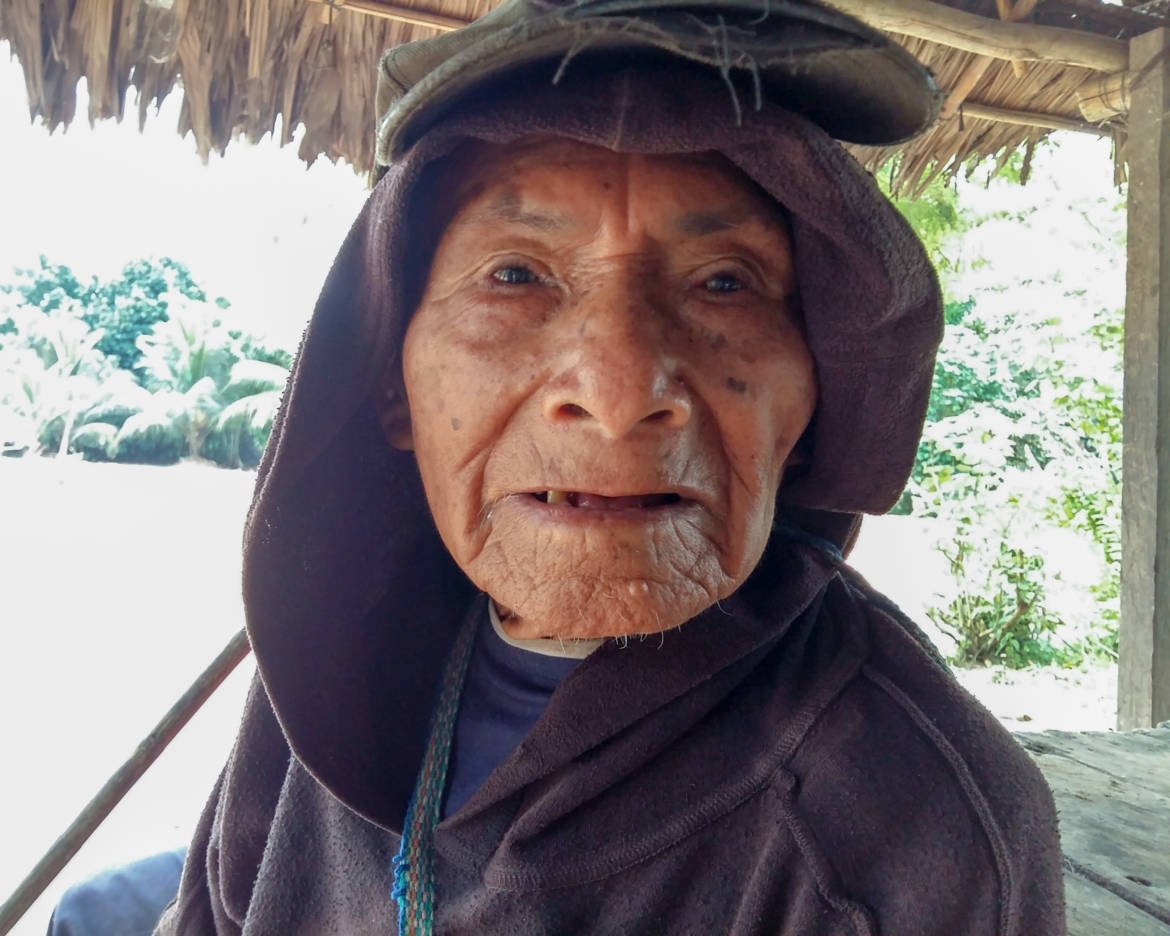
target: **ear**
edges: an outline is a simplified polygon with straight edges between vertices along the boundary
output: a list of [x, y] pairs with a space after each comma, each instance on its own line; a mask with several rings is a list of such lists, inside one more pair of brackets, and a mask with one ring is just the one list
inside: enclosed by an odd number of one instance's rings
[[383, 388], [376, 402], [380, 422], [386, 439], [390, 446], [401, 451], [413, 451], [414, 447], [412, 429], [408, 402], [402, 392], [394, 388]]
[[813, 425], [815, 419], [811, 420], [786, 458], [783, 466], [785, 475], [796, 474], [798, 470], [808, 465], [812, 459], [813, 435]]

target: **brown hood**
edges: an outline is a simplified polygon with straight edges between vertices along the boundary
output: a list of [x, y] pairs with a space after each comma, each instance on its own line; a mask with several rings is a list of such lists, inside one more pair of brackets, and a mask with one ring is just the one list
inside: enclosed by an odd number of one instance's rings
[[[915, 235], [852, 157], [814, 125], [770, 104], [737, 113], [724, 79], [677, 66], [654, 66], [517, 90], [521, 96], [496, 95], [430, 129], [380, 180], [340, 250], [304, 339], [260, 472], [245, 538], [245, 596], [248, 628], [266, 690], [294, 752], [318, 779], [356, 809], [375, 796], [407, 800], [441, 659], [475, 591], [447, 555], [433, 526], [412, 455], [392, 450], [385, 442], [371, 398], [387, 368], [397, 367], [403, 337], [427, 260], [416, 220], [427, 213], [421, 179], [427, 166], [470, 139], [502, 144], [533, 133], [564, 137], [621, 151], [652, 153], [719, 151], [783, 205], [789, 215], [808, 340], [816, 365], [820, 393], [807, 468], [782, 488], [780, 518], [844, 546], [860, 512], [884, 513], [897, 501], [915, 457], [943, 323], [937, 277]], [[416, 721], [417, 749], [393, 751], [395, 767], [382, 741], [386, 717]]]

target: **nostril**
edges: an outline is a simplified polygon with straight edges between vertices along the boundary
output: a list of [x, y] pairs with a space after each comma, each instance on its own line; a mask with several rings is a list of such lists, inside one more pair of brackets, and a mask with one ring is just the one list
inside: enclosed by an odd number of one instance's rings
[[654, 412], [646, 417], [646, 421], [654, 423], [659, 422], [665, 422], [670, 420], [673, 414], [671, 410], [667, 409], [663, 409]]
[[584, 417], [589, 415], [588, 411], [576, 404], [567, 403], [562, 405], [559, 409], [561, 415], [570, 418], [577, 418]]

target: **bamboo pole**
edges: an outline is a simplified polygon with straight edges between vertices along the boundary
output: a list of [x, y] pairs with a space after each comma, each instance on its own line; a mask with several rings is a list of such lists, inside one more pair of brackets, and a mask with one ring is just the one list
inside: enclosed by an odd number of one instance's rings
[[966, 118], [980, 119], [1025, 126], [1030, 126], [1054, 130], [1069, 130], [1103, 136], [1111, 135], [1111, 129], [1080, 121], [1060, 115], [1007, 109], [970, 102], [965, 102], [962, 106], [962, 115]]
[[[933, 41], [948, 47], [1016, 62], [1035, 61], [1055, 62], [1109, 72], [1128, 68], [1128, 45], [1122, 41], [1083, 31], [1025, 23], [1003, 22], [969, 13], [926, 0], [824, 0], [824, 2], [879, 29]], [[314, 0], [334, 7], [448, 32], [468, 24], [466, 19], [420, 10], [381, 0]]]
[[[1012, 0], [997, 0], [997, 11], [1001, 20], [1006, 21], [1017, 22], [1025, 20], [1033, 11], [1039, 0], [1015, 0], [1014, 5]], [[1026, 77], [1027, 70], [1025, 64], [1018, 60], [1012, 60], [1011, 65], [1014, 74], [1017, 79], [1022, 79]]]
[[428, 11], [415, 9], [379, 0], [311, 0], [334, 10], [348, 10], [376, 17], [434, 29], [443, 32], [453, 31], [469, 24], [469, 20]]
[[[992, 64], [998, 60], [994, 56], [978, 55], [971, 61], [950, 90], [940, 110], [940, 119], [946, 120], [953, 117]], [[997, 11], [1002, 22], [1018, 22], [1030, 15], [1036, 5], [1036, 0], [1020, 0], [1013, 4], [1012, 0], [997, 0]], [[1026, 70], [1023, 62], [1013, 59], [1010, 64], [1017, 79], [1025, 78]]]
[[1009, 23], [969, 13], [927, 0], [823, 0], [827, 5], [857, 18], [878, 29], [932, 41], [948, 47], [1007, 60], [1051, 62], [1109, 72], [1124, 70], [1128, 67], [1128, 45], [1122, 41], [1083, 31], [1025, 23]]
[[940, 109], [939, 116], [941, 120], [949, 119], [955, 115], [975, 86], [983, 76], [990, 65], [997, 60], [991, 56], [981, 55], [971, 61], [950, 90]]
[[241, 631], [234, 636], [220, 653], [171, 708], [54, 843], [0, 909], [0, 936], [8, 933], [160, 754], [250, 650], [245, 632]]
[[1092, 122], [1104, 121], [1117, 117], [1126, 117], [1130, 108], [1130, 75], [1127, 71], [1107, 75], [1101, 74], [1094, 75], [1081, 84], [1076, 90], [1079, 111], [1086, 120]]

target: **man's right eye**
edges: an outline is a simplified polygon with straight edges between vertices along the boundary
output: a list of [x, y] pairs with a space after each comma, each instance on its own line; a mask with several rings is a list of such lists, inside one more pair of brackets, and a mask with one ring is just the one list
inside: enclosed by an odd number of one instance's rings
[[529, 267], [521, 265], [511, 264], [499, 268], [491, 274], [496, 281], [507, 285], [527, 285], [537, 282], [537, 276]]

